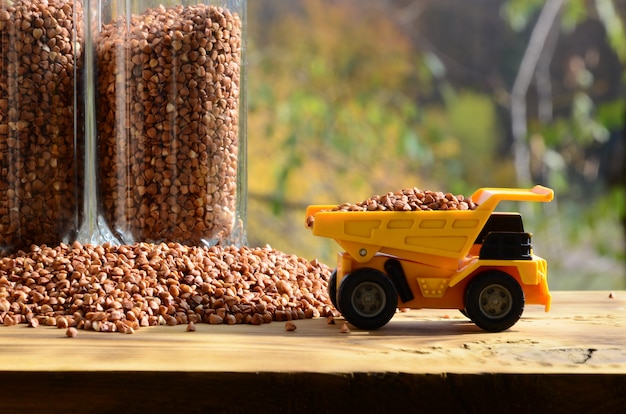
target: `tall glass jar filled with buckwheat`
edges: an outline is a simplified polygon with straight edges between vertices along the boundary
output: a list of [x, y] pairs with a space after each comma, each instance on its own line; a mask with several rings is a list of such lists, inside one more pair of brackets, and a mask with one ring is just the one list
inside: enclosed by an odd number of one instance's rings
[[124, 243], [143, 241], [208, 245], [245, 243], [246, 163], [246, 114], [244, 33], [246, 0], [167, 1], [163, 0], [104, 0], [98, 3], [98, 33], [95, 41], [98, 186], [102, 214], [115, 236]]
[[82, 97], [80, 89], [80, 73], [82, 69], [84, 49], [82, 19], [84, 3], [80, 0], [0, 0], [0, 252], [8, 253], [37, 244], [51, 245], [71, 241], [75, 238], [80, 222], [82, 195]]

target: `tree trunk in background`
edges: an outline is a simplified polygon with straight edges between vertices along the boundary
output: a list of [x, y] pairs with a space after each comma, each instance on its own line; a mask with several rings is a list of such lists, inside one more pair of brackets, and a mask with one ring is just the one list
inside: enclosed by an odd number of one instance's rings
[[555, 23], [558, 23], [558, 16], [565, 0], [548, 0], [543, 7], [540, 15], [532, 32], [530, 40], [523, 57], [511, 93], [511, 124], [513, 140], [513, 150], [515, 169], [519, 187], [528, 187], [532, 182], [530, 171], [530, 156], [527, 139], [527, 131], [526, 96], [532, 79], [535, 73], [547, 40]]

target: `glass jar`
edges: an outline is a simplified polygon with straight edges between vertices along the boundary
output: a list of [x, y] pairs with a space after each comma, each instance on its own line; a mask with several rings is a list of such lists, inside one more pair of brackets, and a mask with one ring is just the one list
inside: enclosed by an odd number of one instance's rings
[[173, 242], [208, 245], [245, 243], [246, 163], [246, 142], [245, 45], [244, 41], [246, 0], [179, 1], [103, 0], [98, 3], [98, 33], [95, 40], [98, 185], [101, 212], [113, 234], [123, 243], [144, 242]]
[[83, 7], [80, 0], [0, 0], [0, 251], [10, 253], [33, 244], [55, 244], [72, 241], [75, 237], [82, 213], [82, 114], [79, 75], [83, 65], [83, 27], [78, 22], [82, 21]]

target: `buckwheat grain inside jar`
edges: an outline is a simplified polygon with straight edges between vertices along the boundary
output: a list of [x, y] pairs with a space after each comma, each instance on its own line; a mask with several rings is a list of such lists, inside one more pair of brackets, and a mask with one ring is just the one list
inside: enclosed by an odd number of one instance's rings
[[82, 2], [78, 0], [0, 0], [0, 252], [8, 253], [36, 244], [56, 244], [74, 239], [80, 221], [82, 166], [81, 152], [82, 142], [82, 126], [78, 75], [83, 67], [83, 51]]
[[101, 207], [111, 230], [123, 243], [172, 241], [188, 244], [244, 244], [246, 187], [245, 166], [245, 120], [244, 32], [246, 0], [192, 1], [107, 0], [101, 2], [99, 13], [100, 27], [96, 41], [98, 158]]

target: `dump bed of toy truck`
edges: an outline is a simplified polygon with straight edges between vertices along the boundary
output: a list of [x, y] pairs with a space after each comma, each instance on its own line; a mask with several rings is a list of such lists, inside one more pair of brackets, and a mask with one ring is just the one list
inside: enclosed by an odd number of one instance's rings
[[474, 210], [402, 211], [365, 211], [353, 212], [329, 211], [335, 206], [321, 205], [310, 206], [305, 215], [314, 219], [307, 222], [314, 235], [333, 239], [342, 247], [358, 262], [365, 263], [372, 259], [378, 252], [421, 261], [434, 257], [448, 259], [451, 266], [456, 266], [457, 261], [466, 257], [481, 230], [500, 201], [534, 201], [547, 202], [553, 199], [553, 190], [542, 186], [536, 186], [531, 189], [481, 188], [470, 197], [479, 206]]

